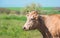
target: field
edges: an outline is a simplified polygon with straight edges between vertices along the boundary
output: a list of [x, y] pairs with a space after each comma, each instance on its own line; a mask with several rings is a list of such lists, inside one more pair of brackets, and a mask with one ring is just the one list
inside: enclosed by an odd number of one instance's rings
[[0, 16], [0, 38], [38, 38], [36, 37], [40, 38], [40, 32], [36, 30], [32, 31], [24, 31], [22, 28], [24, 24], [26, 21], [26, 17], [21, 15], [21, 16], [10, 15], [2, 14]]
[[[25, 31], [21, 28], [24, 26], [24, 25], [26, 21], [26, 17], [23, 15], [10, 15], [4, 14], [0, 14], [0, 38], [38, 38], [42, 37], [41, 33], [37, 30]], [[7, 9], [14, 10], [20, 10], [20, 8], [9, 8]], [[49, 8], [44, 8], [41, 10], [50, 10], [51, 11], [53, 9]], [[51, 12], [52, 15], [54, 13], [52, 12]], [[60, 12], [56, 12], [59, 13], [60, 13]], [[49, 14], [50, 14], [50, 13], [46, 13]]]

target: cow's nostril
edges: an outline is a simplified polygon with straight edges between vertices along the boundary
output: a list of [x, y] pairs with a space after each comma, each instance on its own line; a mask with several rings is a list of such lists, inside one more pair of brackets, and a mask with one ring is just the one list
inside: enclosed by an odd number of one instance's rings
[[27, 29], [25, 27], [22, 29]]

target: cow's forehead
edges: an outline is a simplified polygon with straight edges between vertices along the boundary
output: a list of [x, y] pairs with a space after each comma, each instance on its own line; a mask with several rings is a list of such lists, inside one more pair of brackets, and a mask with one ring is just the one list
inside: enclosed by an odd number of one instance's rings
[[38, 12], [34, 11], [31, 11], [28, 15], [28, 17], [26, 18], [30, 19], [34, 18], [37, 19], [39, 15]]
[[35, 16], [39, 13], [35, 11], [32, 11], [28, 13], [30, 14], [28, 15], [33, 16]]

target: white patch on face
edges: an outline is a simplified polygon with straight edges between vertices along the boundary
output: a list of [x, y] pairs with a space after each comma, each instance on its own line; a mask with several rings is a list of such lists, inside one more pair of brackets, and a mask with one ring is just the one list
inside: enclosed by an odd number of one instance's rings
[[35, 17], [31, 16], [30, 19], [34, 18]]
[[33, 25], [33, 21], [31, 19], [27, 19], [27, 21], [24, 26], [26, 30], [29, 30]]
[[34, 16], [32, 14], [31, 16], [27, 16], [27, 20], [24, 26], [26, 31], [27, 30], [37, 27], [34, 25], [36, 25], [36, 21], [34, 20]]
[[34, 12], [36, 11], [32, 11], [31, 13], [30, 11], [28, 15], [27, 13], [27, 21], [24, 26], [26, 30], [29, 30], [31, 28], [32, 29], [36, 28], [37, 24], [37, 15], [35, 14], [38, 14]]
[[24, 26], [26, 29], [27, 31], [29, 28], [27, 23], [28, 23], [27, 21]]
[[34, 16], [32, 15], [30, 16], [28, 16], [27, 20], [30, 20], [34, 18]]

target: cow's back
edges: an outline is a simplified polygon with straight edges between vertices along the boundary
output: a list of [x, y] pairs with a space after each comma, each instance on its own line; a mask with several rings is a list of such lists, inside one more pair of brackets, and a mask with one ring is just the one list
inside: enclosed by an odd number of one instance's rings
[[45, 18], [42, 18], [46, 20], [44, 20], [45, 22], [45, 24], [49, 31], [52, 35], [53, 36], [57, 37], [60, 36], [60, 15], [58, 14], [54, 14], [56, 15], [46, 15], [42, 16]]

